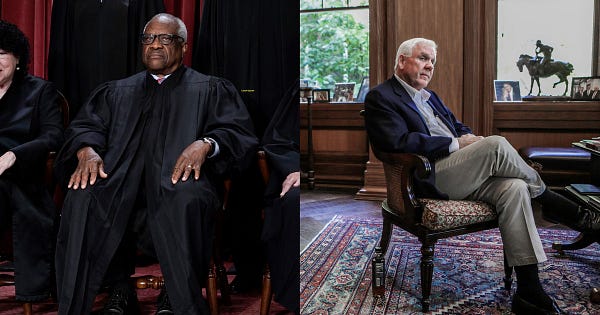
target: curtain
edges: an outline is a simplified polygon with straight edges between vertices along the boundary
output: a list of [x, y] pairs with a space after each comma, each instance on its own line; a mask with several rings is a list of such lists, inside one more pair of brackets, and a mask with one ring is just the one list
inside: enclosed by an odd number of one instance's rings
[[50, 32], [50, 25], [52, 4], [52, 0], [31, 0], [25, 1], [5, 0], [1, 0], [0, 5], [0, 18], [16, 25], [22, 30], [29, 40], [31, 53], [31, 57], [29, 71], [32, 74], [43, 78], [47, 78], [47, 54], [49, 46]]
[[202, 22], [194, 48], [192, 66], [200, 72], [225, 78], [231, 81], [238, 89], [253, 119], [257, 136], [260, 138], [282, 98], [290, 87], [295, 84], [299, 76], [299, 2], [272, 0], [232, 0], [228, 1], [212, 0], [205, 0]]
[[[31, 54], [30, 73], [43, 78], [48, 78], [48, 53], [50, 42], [50, 31], [53, 0], [29, 0], [25, 1], [9, 0], [0, 0], [0, 18], [16, 25], [22, 30], [29, 40], [31, 47]], [[192, 55], [196, 30], [199, 26], [202, 14], [202, 9], [204, 0], [164, 0], [165, 7], [167, 12], [181, 18], [188, 28], [188, 53], [184, 60], [186, 65], [191, 65]]]
[[188, 50], [184, 58], [184, 64], [190, 66], [191, 66], [196, 30], [199, 26], [202, 15], [202, 11], [204, 0], [164, 0], [166, 12], [178, 17], [182, 19], [186, 26], [188, 31]]

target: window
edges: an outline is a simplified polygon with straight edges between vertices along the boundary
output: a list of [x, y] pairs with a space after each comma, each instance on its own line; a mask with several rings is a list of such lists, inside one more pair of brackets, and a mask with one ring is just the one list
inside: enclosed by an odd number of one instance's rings
[[354, 90], [354, 97], [356, 97], [362, 81], [369, 74], [369, 21], [368, 0], [300, 0], [300, 77], [305, 80], [309, 80], [314, 87], [328, 89], [333, 92], [336, 83], [355, 82], [356, 86]]
[[[569, 62], [573, 67], [573, 72], [567, 77], [569, 89], [565, 95], [570, 96], [572, 77], [586, 77], [592, 75], [593, 51], [594, 40], [593, 36], [594, 24], [594, 0], [580, 0], [576, 1], [562, 0], [498, 0], [497, 62], [497, 80], [516, 80], [520, 82], [522, 95], [527, 95], [531, 88], [531, 77], [524, 66], [523, 72], [519, 72], [516, 64], [520, 56], [524, 54], [536, 57], [536, 44], [539, 39], [541, 45], [552, 46], [551, 58], [557, 61]], [[558, 76], [552, 75], [546, 78], [540, 78], [541, 95], [563, 95], [566, 87], [563, 82], [553, 87], [554, 83], [559, 81]], [[537, 84], [534, 83], [532, 95], [537, 95]], [[542, 60], [544, 53], [539, 53], [538, 61]]]

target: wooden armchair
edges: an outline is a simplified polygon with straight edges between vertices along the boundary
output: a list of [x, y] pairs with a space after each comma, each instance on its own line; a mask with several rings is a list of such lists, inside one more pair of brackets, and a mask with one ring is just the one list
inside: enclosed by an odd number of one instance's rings
[[[260, 315], [266, 315], [269, 313], [272, 296], [271, 278], [269, 266], [268, 264], [265, 264], [262, 283], [261, 296], [261, 300]], [[258, 157], [258, 163], [261, 174], [263, 180], [265, 185], [267, 185], [269, 181], [270, 175], [270, 170], [267, 161], [267, 157], [265, 151], [260, 150], [257, 155]], [[263, 211], [263, 222], [264, 220], [264, 209]]]
[[[416, 236], [422, 244], [421, 249], [421, 278], [422, 298], [421, 303], [423, 312], [429, 312], [431, 287], [432, 283], [434, 247], [437, 240], [450, 237], [494, 228], [498, 226], [496, 214], [493, 208], [484, 202], [476, 201], [430, 199], [416, 198], [413, 186], [413, 176], [424, 178], [432, 172], [431, 165], [427, 158], [415, 154], [401, 153], [389, 153], [379, 152], [373, 149], [377, 158], [383, 162], [387, 188], [387, 199], [382, 202], [383, 229], [380, 243], [384, 256], [389, 244], [392, 230], [395, 225]], [[512, 268], [509, 267], [504, 257], [505, 274], [504, 281], [506, 290], [510, 290], [512, 283]]]

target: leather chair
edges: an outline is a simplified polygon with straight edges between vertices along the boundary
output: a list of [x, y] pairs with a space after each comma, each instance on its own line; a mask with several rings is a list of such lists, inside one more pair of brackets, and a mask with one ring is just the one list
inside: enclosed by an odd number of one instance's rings
[[590, 168], [591, 170], [591, 157], [590, 153], [581, 149], [573, 147], [539, 147], [529, 146], [518, 149], [518, 151], [522, 158], [535, 168], [540, 174], [545, 183], [553, 189], [561, 189], [572, 183], [591, 183]]
[[[53, 173], [53, 166], [56, 156], [56, 152], [49, 152], [46, 162], [44, 177], [44, 183], [54, 200], [58, 211], [61, 209], [63, 196], [62, 192], [56, 182]], [[5, 272], [14, 272], [14, 268], [12, 264], [12, 230], [7, 230], [2, 239], [2, 244], [7, 246], [0, 251], [0, 261], [8, 261], [6, 265], [0, 267], [0, 271]], [[63, 126], [65, 129], [69, 123], [69, 105], [64, 95], [59, 90], [57, 102], [62, 116]], [[13, 286], [15, 283], [14, 274], [0, 274], [0, 286]], [[32, 303], [28, 302], [23, 303], [23, 314], [28, 315], [32, 315]]]
[[[384, 258], [388, 247], [394, 225], [399, 227], [417, 237], [421, 243], [421, 261], [420, 265], [422, 297], [421, 303], [423, 312], [429, 312], [433, 270], [434, 245], [440, 239], [491, 229], [498, 226], [496, 214], [492, 206], [480, 201], [426, 199], [416, 197], [413, 185], [414, 176], [424, 178], [430, 174], [432, 170], [431, 165], [427, 158], [419, 155], [406, 153], [389, 153], [379, 152], [373, 149], [376, 157], [383, 162], [387, 188], [387, 199], [382, 202], [383, 227], [382, 236], [379, 246], [383, 249]], [[504, 282], [506, 290], [510, 290], [512, 283], [512, 267], [508, 267], [505, 256], [504, 261], [505, 273]]]

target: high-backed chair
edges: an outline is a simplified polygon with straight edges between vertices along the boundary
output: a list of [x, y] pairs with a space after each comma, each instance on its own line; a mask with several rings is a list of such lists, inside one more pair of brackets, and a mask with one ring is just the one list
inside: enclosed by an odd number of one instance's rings
[[[418, 198], [413, 187], [413, 176], [426, 177], [432, 172], [431, 165], [427, 158], [419, 155], [406, 153], [389, 153], [379, 152], [373, 149], [376, 157], [383, 162], [387, 188], [387, 199], [382, 202], [383, 229], [380, 243], [384, 256], [390, 242], [393, 226], [397, 226], [417, 237], [421, 243], [421, 261], [420, 265], [422, 297], [421, 303], [423, 312], [429, 312], [431, 287], [432, 283], [434, 247], [437, 240], [450, 237], [494, 228], [498, 226], [496, 214], [492, 206], [480, 201], [448, 200]], [[504, 280], [505, 288], [509, 291], [512, 284], [512, 268], [509, 268], [505, 256], [504, 260], [505, 274]]]
[[[269, 313], [272, 296], [272, 291], [270, 269], [268, 263], [266, 263], [264, 269], [262, 284], [261, 295], [261, 300], [260, 315], [266, 315]], [[260, 150], [257, 155], [258, 157], [258, 163], [262, 179], [267, 186], [270, 176], [270, 170], [268, 165], [267, 158], [265, 151]], [[264, 210], [263, 212], [263, 222], [264, 220]]]
[[[44, 183], [53, 198], [58, 211], [61, 207], [62, 203], [62, 193], [57, 185], [53, 173], [53, 166], [56, 155], [56, 152], [49, 152], [46, 162], [44, 177]], [[66, 128], [69, 123], [69, 107], [66, 97], [59, 91], [57, 102], [62, 115], [63, 127]], [[7, 245], [0, 253], [2, 260], [12, 260], [12, 230], [8, 230], [3, 237], [3, 245]], [[0, 274], [0, 286], [11, 286], [15, 284], [15, 279], [13, 274]], [[28, 315], [32, 314], [32, 303], [28, 302], [23, 303], [23, 314]], [[10, 264], [6, 266], [0, 267], [0, 271], [7, 272], [14, 272], [14, 267]]]

